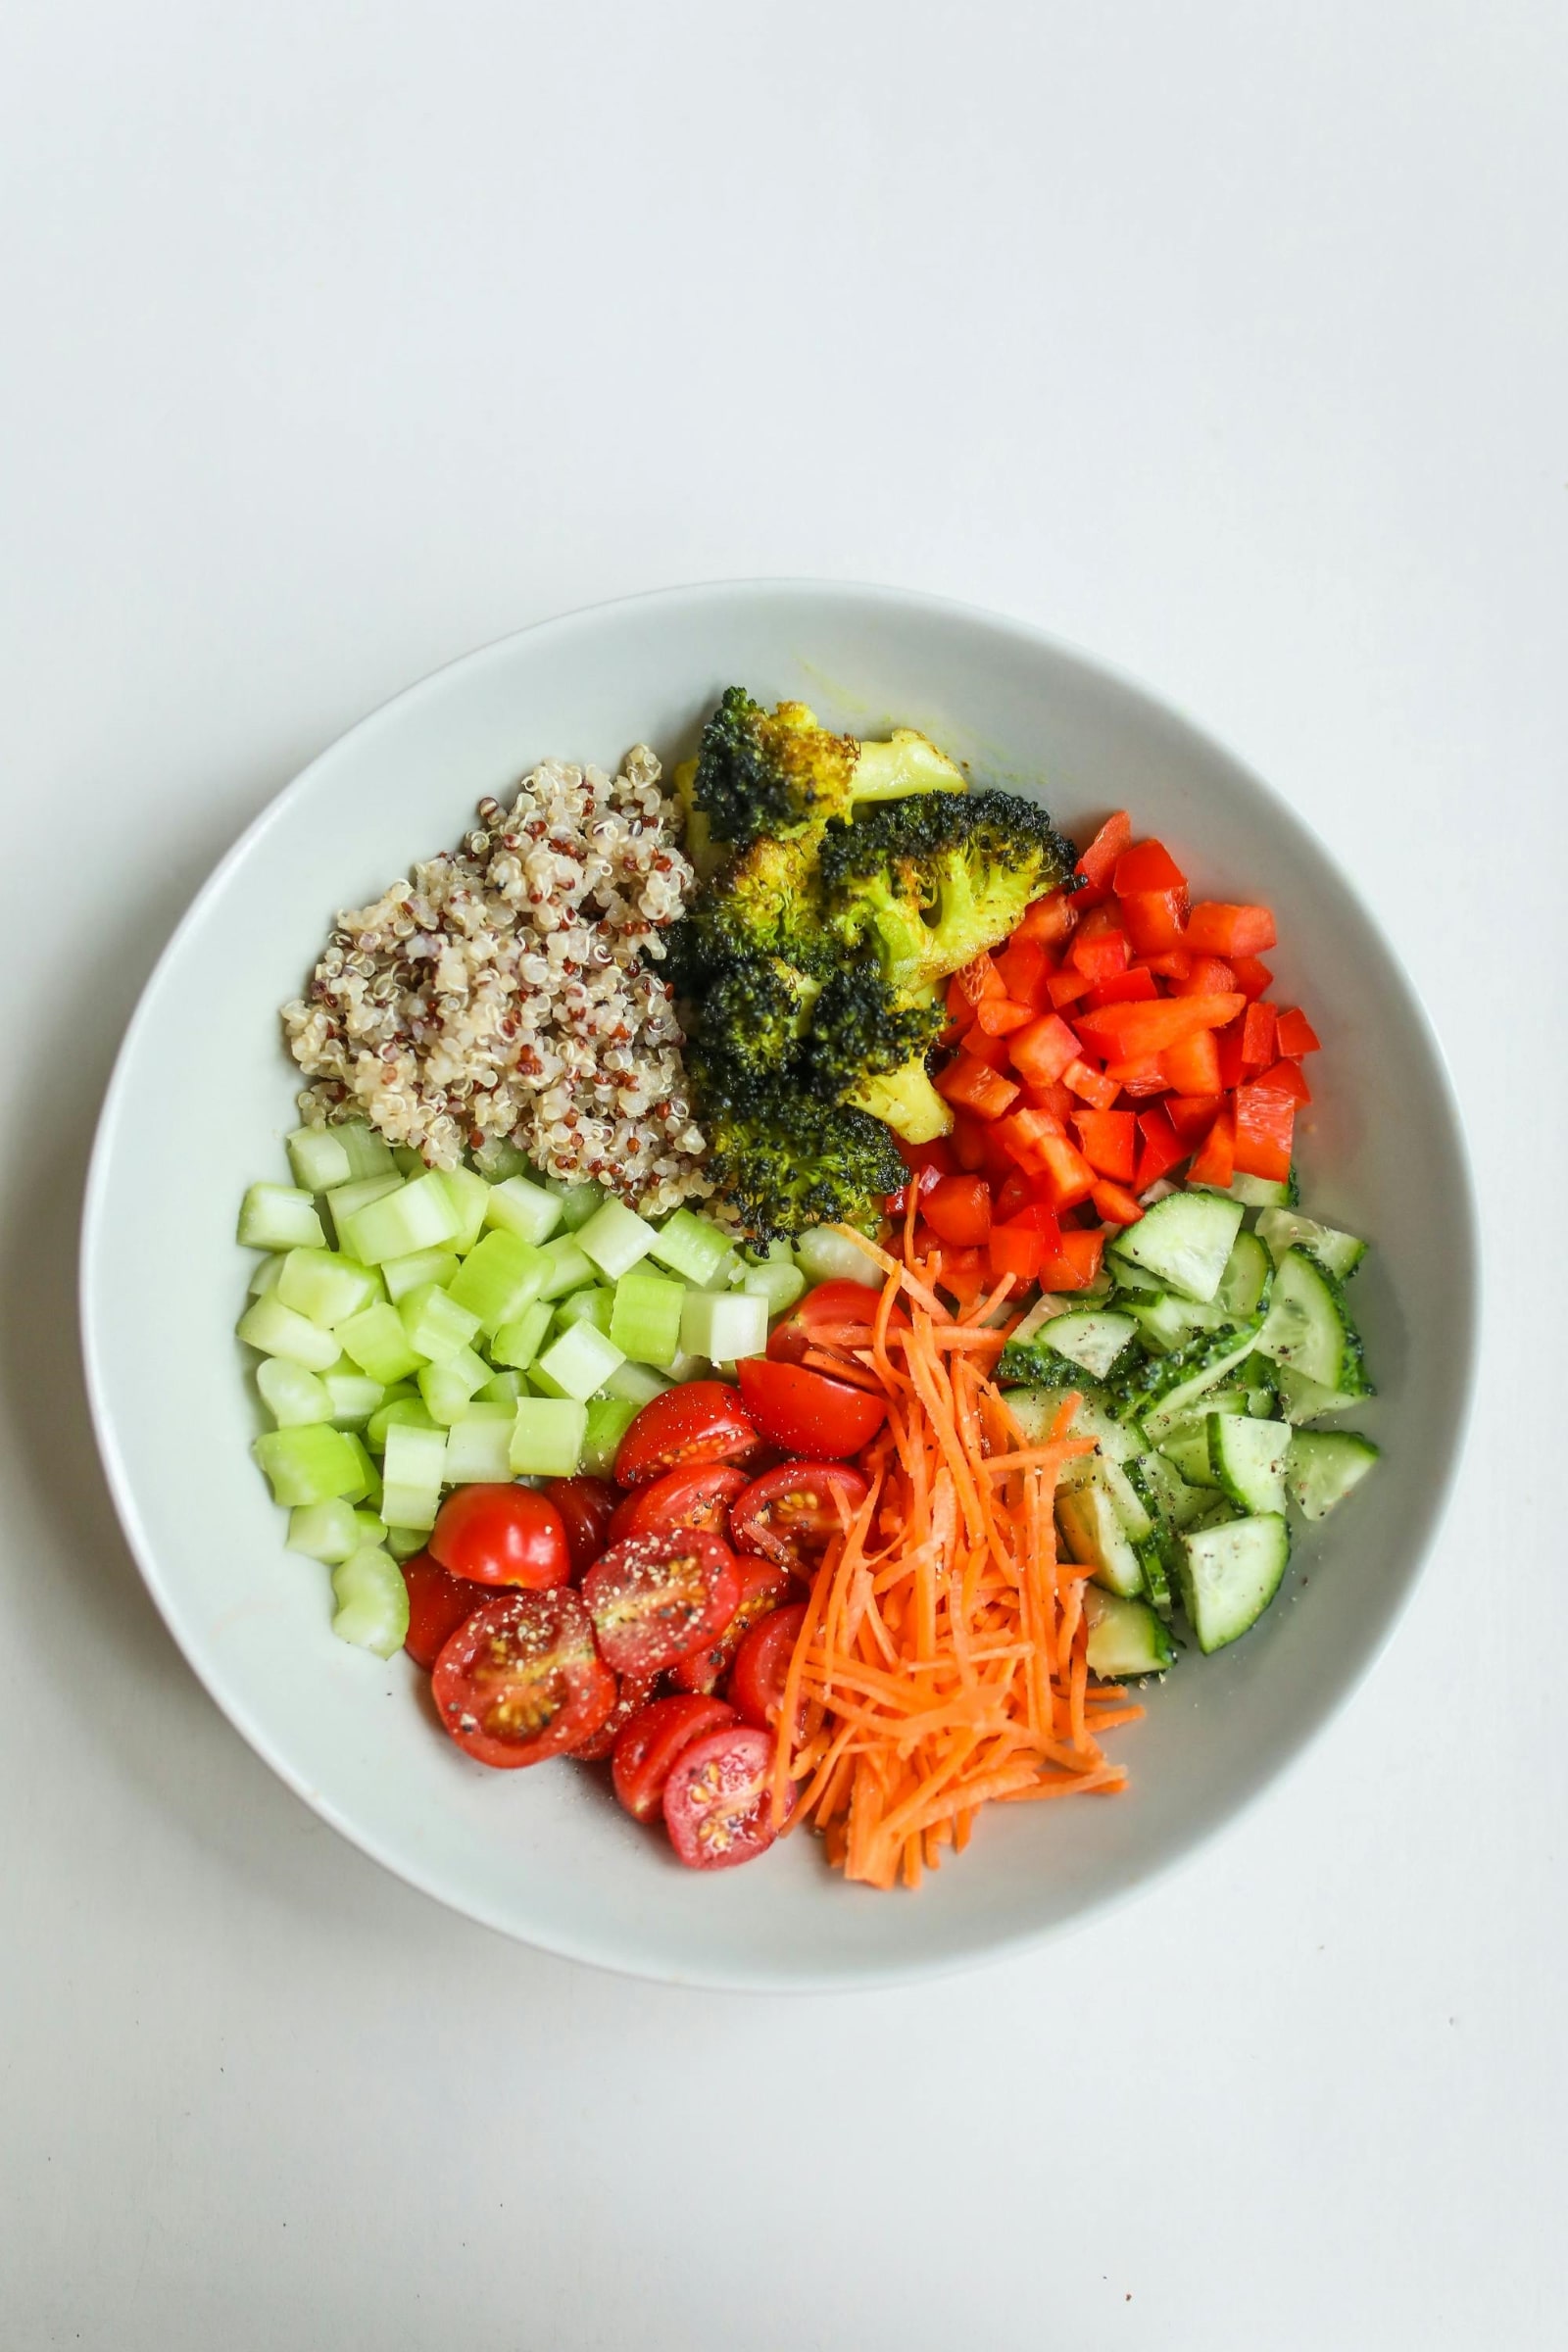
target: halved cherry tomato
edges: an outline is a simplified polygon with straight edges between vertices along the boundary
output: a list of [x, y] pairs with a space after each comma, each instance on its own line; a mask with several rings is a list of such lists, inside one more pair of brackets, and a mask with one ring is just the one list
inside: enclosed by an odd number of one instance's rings
[[608, 1718], [618, 1696], [615, 1677], [596, 1650], [592, 1621], [578, 1594], [568, 1589], [546, 1592], [513, 1592], [490, 1600], [451, 1634], [435, 1661], [431, 1689], [443, 1726], [458, 1744], [483, 1764], [505, 1769], [530, 1766], [587, 1740]]
[[665, 1821], [677, 1857], [690, 1868], [714, 1869], [742, 1864], [766, 1850], [775, 1838], [771, 1812], [771, 1781], [776, 1747], [772, 1735], [739, 1723], [711, 1733], [688, 1746], [678, 1758], [665, 1783], [662, 1804]]
[[523, 1486], [480, 1483], [459, 1487], [441, 1507], [426, 1546], [433, 1557], [453, 1574], [492, 1586], [516, 1586], [540, 1592], [566, 1583], [572, 1571], [563, 1514], [546, 1494]]
[[696, 1740], [738, 1721], [735, 1709], [724, 1701], [708, 1695], [683, 1693], [654, 1700], [642, 1707], [623, 1728], [615, 1742], [612, 1770], [614, 1793], [625, 1810], [640, 1821], [651, 1821], [660, 1814], [668, 1774], [682, 1751]]
[[[809, 1348], [835, 1345], [827, 1335], [853, 1329], [857, 1335], [853, 1345], [868, 1345], [881, 1292], [849, 1280], [833, 1280], [814, 1288], [770, 1334], [766, 1351], [771, 1360], [799, 1362]], [[896, 1314], [895, 1319], [907, 1322], [907, 1316]]]
[[789, 1453], [821, 1460], [838, 1460], [855, 1453], [869, 1442], [886, 1419], [885, 1399], [802, 1366], [749, 1357], [738, 1365], [742, 1396], [758, 1429], [767, 1441]]
[[561, 1514], [564, 1526], [572, 1578], [580, 1578], [606, 1546], [616, 1499], [614, 1490], [604, 1480], [587, 1476], [552, 1480], [543, 1491]]
[[612, 1756], [620, 1734], [627, 1724], [655, 1698], [660, 1679], [657, 1675], [633, 1676], [620, 1676], [615, 1704], [602, 1725], [585, 1740], [573, 1745], [568, 1752], [576, 1760], [586, 1762], [602, 1761]]
[[714, 1639], [732, 1617], [741, 1594], [736, 1564], [727, 1544], [705, 1533], [682, 1528], [638, 1537], [612, 1546], [585, 1576], [582, 1593], [605, 1661], [620, 1674], [656, 1674]]
[[797, 1603], [774, 1612], [754, 1628], [739, 1647], [731, 1683], [731, 1699], [746, 1722], [765, 1729], [775, 1726], [781, 1709], [789, 1667], [806, 1616], [807, 1603]]
[[859, 1471], [845, 1463], [787, 1463], [753, 1480], [731, 1509], [731, 1534], [736, 1549], [756, 1553], [799, 1574], [808, 1573], [808, 1565], [865, 1499], [869, 1484]]
[[756, 1558], [737, 1558], [736, 1565], [741, 1598], [728, 1624], [712, 1642], [680, 1660], [672, 1671], [672, 1679], [681, 1690], [710, 1693], [729, 1670], [742, 1642], [759, 1621], [791, 1600], [793, 1582], [782, 1568]]
[[748, 1486], [748, 1473], [734, 1464], [710, 1463], [676, 1469], [632, 1491], [617, 1504], [610, 1524], [609, 1543], [617, 1544], [636, 1536], [661, 1534], [676, 1528], [696, 1529], [727, 1542], [728, 1538], [728, 1506]]
[[494, 1588], [453, 1576], [424, 1550], [401, 1563], [409, 1599], [409, 1626], [404, 1647], [417, 1665], [429, 1672], [447, 1640], [470, 1615], [496, 1597]]
[[734, 1389], [717, 1380], [692, 1382], [662, 1391], [637, 1413], [621, 1441], [614, 1466], [615, 1481], [622, 1486], [639, 1486], [660, 1477], [677, 1465], [747, 1461], [758, 1450], [758, 1433]]

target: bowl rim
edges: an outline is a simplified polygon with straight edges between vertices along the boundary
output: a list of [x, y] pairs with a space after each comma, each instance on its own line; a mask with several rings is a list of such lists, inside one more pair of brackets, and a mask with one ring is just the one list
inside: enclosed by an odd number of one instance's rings
[[[79, 1220], [77, 1310], [85, 1388], [98, 1452], [122, 1529], [159, 1615], [195, 1678], [242, 1739], [301, 1801], [376, 1864], [446, 1908], [518, 1943], [632, 1979], [716, 1990], [764, 1993], [864, 1990], [943, 1977], [1013, 1957], [1064, 1937], [1139, 1900], [1213, 1845], [1282, 1784], [1379, 1666], [1411, 1601], [1447, 1515], [1474, 1425], [1482, 1258], [1475, 1179], [1459, 1096], [1445, 1047], [1403, 957], [1312, 820], [1180, 704], [1122, 665], [1051, 629], [981, 606], [911, 588], [798, 575], [758, 575], [672, 584], [596, 601], [537, 619], [446, 661], [371, 709], [320, 749], [252, 818], [198, 888], [147, 975], [122, 1038], [96, 1124]], [[1373, 1639], [1349, 1661], [1321, 1711], [1293, 1734], [1262, 1777], [1249, 1781], [1193, 1835], [1162, 1852], [1131, 1882], [1095, 1892], [1067, 1916], [1000, 1933], [965, 1948], [901, 1962], [679, 1971], [604, 1948], [594, 1938], [528, 1932], [479, 1897], [460, 1896], [416, 1860], [394, 1853], [301, 1776], [241, 1699], [210, 1681], [187, 1640], [176, 1603], [163, 1589], [156, 1546], [141, 1521], [96, 1345], [97, 1271], [113, 1144], [134, 1055], [164, 974], [229, 877], [325, 763], [349, 744], [396, 723], [406, 707], [509, 655], [523, 640], [567, 636], [613, 613], [745, 597], [834, 599], [962, 622], [1069, 663], [1104, 682], [1224, 761], [1271, 808], [1306, 833], [1397, 977], [1429, 1054], [1456, 1181], [1454, 1208], [1464, 1262], [1451, 1273], [1460, 1358], [1451, 1439], [1441, 1473], [1428, 1487], [1409, 1562]]]

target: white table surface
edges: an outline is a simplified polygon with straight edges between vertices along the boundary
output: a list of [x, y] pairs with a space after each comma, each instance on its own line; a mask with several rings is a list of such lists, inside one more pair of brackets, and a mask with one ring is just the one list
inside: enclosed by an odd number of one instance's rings
[[[1060, 0], [591, 3], [22, 0], [0, 27], [2, 799], [7, 866], [0, 1600], [0, 2344], [162, 2352], [313, 2346], [900, 2352], [1543, 2345], [1562, 2342], [1563, 1752], [1555, 1688], [1568, 1642], [1562, 1541], [1563, 762], [1568, 726], [1565, 19], [1537, 0], [1071, 6]], [[1458, 1500], [1402, 1630], [1360, 1694], [1267, 1804], [1144, 1902], [1024, 1961], [913, 1991], [792, 2002], [667, 1991], [553, 1962], [447, 1915], [351, 1850], [271, 1779], [190, 1679], [141, 1589], [99, 1479], [74, 1345], [74, 1230], [88, 1140], [118, 1036], [164, 936], [219, 851], [309, 756], [395, 688], [465, 649], [554, 611], [667, 581], [765, 572], [882, 578], [1018, 612], [1125, 662], [1232, 742], [1345, 852], [1432, 1007], [1465, 1103], [1495, 1253], [1482, 1399]]]

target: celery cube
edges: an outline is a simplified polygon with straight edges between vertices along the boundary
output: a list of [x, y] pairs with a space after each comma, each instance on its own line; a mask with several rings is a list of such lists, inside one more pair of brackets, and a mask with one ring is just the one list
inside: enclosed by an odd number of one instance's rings
[[424, 1549], [428, 1530], [416, 1530], [396, 1526], [383, 1526], [382, 1544], [395, 1560], [405, 1561]]
[[[361, 1505], [355, 1508], [353, 1515], [358, 1532], [358, 1544], [373, 1545], [383, 1544], [392, 1548], [389, 1532], [380, 1518], [379, 1510]], [[414, 1547], [418, 1548], [419, 1540], [416, 1538]]]
[[511, 1406], [528, 1391], [520, 1371], [506, 1369], [494, 1374], [476, 1394], [475, 1402], [499, 1402]]
[[383, 1547], [368, 1545], [358, 1549], [332, 1571], [332, 1590], [338, 1605], [332, 1620], [332, 1631], [340, 1640], [388, 1659], [404, 1644], [409, 1629], [410, 1608], [406, 1584], [397, 1563]]
[[250, 1298], [261, 1298], [275, 1290], [281, 1276], [286, 1253], [270, 1253], [260, 1258], [247, 1288]]
[[587, 1406], [587, 1424], [580, 1464], [583, 1474], [607, 1479], [612, 1476], [615, 1459], [622, 1439], [641, 1406], [633, 1399], [605, 1396], [589, 1399]]
[[602, 1384], [606, 1396], [629, 1402], [636, 1410], [674, 1384], [644, 1364], [627, 1361], [619, 1365]]
[[355, 1507], [342, 1497], [297, 1507], [291, 1512], [285, 1547], [333, 1566], [348, 1557], [365, 1540]]
[[400, 1181], [396, 1173], [389, 1170], [351, 1180], [348, 1184], [334, 1189], [326, 1195], [326, 1204], [331, 1216], [334, 1230], [341, 1241], [345, 1222], [364, 1206], [400, 1189]]
[[650, 1246], [650, 1252], [657, 1260], [691, 1282], [703, 1284], [714, 1278], [732, 1249], [731, 1237], [686, 1208], [679, 1208], [660, 1228]]
[[514, 1476], [567, 1477], [576, 1475], [587, 1428], [588, 1410], [584, 1403], [570, 1398], [525, 1397], [517, 1403], [509, 1455], [510, 1466]]
[[591, 1181], [571, 1185], [556, 1179], [547, 1179], [546, 1188], [562, 1201], [564, 1227], [567, 1233], [575, 1233], [596, 1211], [605, 1198], [602, 1187]]
[[768, 1304], [766, 1298], [745, 1292], [691, 1291], [686, 1294], [681, 1320], [681, 1347], [689, 1353], [708, 1356], [717, 1364], [759, 1354], [765, 1351], [768, 1334]]
[[525, 1155], [509, 1138], [489, 1137], [476, 1150], [473, 1155], [477, 1168], [491, 1184], [501, 1183], [511, 1176], [529, 1174], [529, 1163]]
[[372, 1271], [351, 1259], [320, 1248], [298, 1248], [286, 1253], [275, 1293], [282, 1303], [328, 1329], [372, 1302], [380, 1294], [380, 1280]]
[[323, 1247], [325, 1235], [310, 1193], [302, 1190], [270, 1183], [256, 1183], [247, 1190], [242, 1202], [237, 1227], [237, 1240], [244, 1246], [270, 1250], [284, 1250], [299, 1247]]
[[536, 1301], [515, 1318], [503, 1325], [493, 1336], [489, 1351], [495, 1364], [521, 1370], [531, 1365], [552, 1325], [554, 1312], [548, 1302]]
[[379, 1264], [383, 1259], [429, 1248], [453, 1244], [462, 1229], [462, 1221], [439, 1172], [430, 1171], [367, 1203], [336, 1223], [343, 1247], [366, 1264]]
[[797, 1302], [807, 1290], [806, 1280], [794, 1263], [770, 1262], [747, 1269], [742, 1286], [746, 1294], [760, 1297], [765, 1300], [769, 1317], [782, 1313]]
[[352, 1181], [392, 1174], [394, 1165], [393, 1151], [383, 1136], [364, 1121], [354, 1120], [334, 1127], [331, 1131], [339, 1140], [348, 1156]]
[[513, 1175], [490, 1190], [485, 1211], [485, 1221], [490, 1227], [511, 1231], [529, 1244], [540, 1247], [554, 1235], [564, 1220], [562, 1200], [520, 1175]]
[[286, 1138], [286, 1148], [296, 1186], [312, 1194], [322, 1194], [351, 1180], [354, 1173], [348, 1151], [339, 1132], [330, 1128], [303, 1127]]
[[379, 1504], [382, 1485], [381, 1474], [358, 1433], [350, 1431], [343, 1433], [359, 1466], [360, 1482], [358, 1489], [347, 1496], [355, 1504], [365, 1503], [374, 1506]]
[[411, 1344], [397, 1308], [383, 1299], [344, 1321], [334, 1335], [353, 1361], [371, 1378], [387, 1386], [415, 1372], [425, 1359]]
[[462, 1255], [471, 1249], [483, 1226], [490, 1196], [490, 1187], [484, 1178], [473, 1171], [462, 1166], [441, 1172], [441, 1180], [447, 1191], [460, 1221], [459, 1229], [452, 1246]]
[[326, 1391], [329, 1406], [327, 1417], [339, 1428], [363, 1430], [371, 1416], [383, 1403], [386, 1393], [385, 1386], [366, 1375], [349, 1371], [334, 1371], [325, 1375], [322, 1384]]
[[669, 1370], [679, 1349], [683, 1301], [686, 1294], [681, 1282], [636, 1268], [621, 1278], [615, 1289], [608, 1334], [628, 1358]]
[[301, 1426], [332, 1420], [331, 1396], [322, 1379], [297, 1362], [281, 1357], [266, 1357], [256, 1369], [257, 1389], [277, 1426]]
[[436, 1284], [446, 1289], [457, 1275], [462, 1261], [451, 1250], [429, 1249], [383, 1261], [379, 1271], [388, 1298], [397, 1304], [408, 1292], [426, 1284]]
[[578, 1289], [594, 1284], [596, 1280], [596, 1265], [579, 1246], [575, 1236], [563, 1233], [542, 1248], [540, 1253], [548, 1262], [536, 1296], [552, 1300]]
[[481, 1328], [488, 1336], [518, 1317], [538, 1298], [552, 1265], [547, 1251], [532, 1247], [514, 1233], [498, 1230], [487, 1233], [475, 1245], [449, 1285], [449, 1295], [477, 1317]]
[[607, 1200], [581, 1227], [576, 1237], [579, 1247], [612, 1281], [616, 1281], [647, 1254], [658, 1237], [656, 1229], [617, 1200]]
[[381, 1407], [371, 1415], [365, 1433], [366, 1441], [372, 1450], [384, 1449], [388, 1430], [396, 1423], [429, 1430], [437, 1426], [419, 1395], [407, 1385], [401, 1393], [390, 1395]]
[[324, 1372], [337, 1362], [342, 1349], [338, 1338], [282, 1304], [272, 1293], [256, 1299], [236, 1326], [239, 1338], [266, 1354], [288, 1359], [316, 1372]]
[[580, 1322], [592, 1323], [602, 1333], [609, 1335], [615, 1294], [608, 1288], [596, 1287], [574, 1292], [563, 1298], [554, 1310], [557, 1327], [564, 1331]]
[[425, 1366], [416, 1376], [419, 1392], [433, 1419], [443, 1427], [455, 1422], [490, 1376], [490, 1367], [472, 1349], [464, 1347], [441, 1362]]
[[363, 1491], [362, 1466], [351, 1438], [327, 1425], [318, 1424], [279, 1429], [255, 1439], [252, 1453], [271, 1484], [274, 1501], [289, 1508], [341, 1497], [357, 1498]]
[[479, 1330], [479, 1318], [435, 1284], [425, 1284], [411, 1292], [398, 1302], [398, 1313], [411, 1346], [432, 1363], [443, 1362], [467, 1347]]
[[601, 1388], [625, 1360], [621, 1349], [590, 1322], [576, 1322], [559, 1336], [536, 1360], [530, 1370], [530, 1382], [550, 1396], [567, 1396], [582, 1401]]
[[446, 1479], [449, 1484], [481, 1483], [506, 1483], [511, 1480], [510, 1447], [515, 1421], [515, 1402], [472, 1402], [447, 1433]]
[[416, 1428], [401, 1421], [388, 1426], [383, 1469], [384, 1487], [380, 1517], [387, 1526], [424, 1531], [434, 1525], [444, 1474], [447, 1439], [444, 1430]]

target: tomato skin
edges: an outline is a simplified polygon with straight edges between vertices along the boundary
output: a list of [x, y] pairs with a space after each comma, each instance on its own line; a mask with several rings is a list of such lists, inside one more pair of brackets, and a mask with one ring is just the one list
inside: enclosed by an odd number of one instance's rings
[[622, 1729], [615, 1743], [612, 1767], [613, 1791], [623, 1808], [637, 1820], [647, 1822], [660, 1817], [664, 1788], [670, 1770], [683, 1750], [695, 1741], [739, 1721], [734, 1707], [713, 1696], [684, 1693], [650, 1701]]
[[613, 1469], [617, 1485], [640, 1487], [677, 1466], [748, 1460], [757, 1450], [758, 1433], [735, 1391], [722, 1381], [694, 1381], [666, 1390], [644, 1406], [629, 1425], [618, 1450]]
[[834, 1461], [859, 1451], [883, 1425], [887, 1412], [886, 1399], [801, 1366], [760, 1358], [746, 1358], [739, 1366], [742, 1396], [761, 1436], [789, 1453], [816, 1460]]
[[451, 1635], [437, 1657], [432, 1676], [432, 1693], [444, 1728], [459, 1745], [480, 1762], [503, 1770], [534, 1765], [586, 1740], [607, 1720], [618, 1697], [615, 1679], [595, 1648], [592, 1622], [579, 1596], [568, 1589], [538, 1592], [514, 1591], [491, 1599]]
[[641, 1535], [665, 1533], [674, 1528], [693, 1528], [727, 1542], [730, 1503], [746, 1489], [748, 1473], [733, 1463], [711, 1463], [679, 1468], [631, 1491], [616, 1506], [610, 1523], [608, 1541], [614, 1544]]
[[494, 1588], [453, 1576], [424, 1550], [400, 1564], [409, 1597], [410, 1619], [404, 1648], [424, 1671], [430, 1671], [447, 1640], [470, 1615], [496, 1597]]
[[600, 1727], [566, 1751], [575, 1761], [588, 1762], [602, 1761], [612, 1756], [620, 1734], [630, 1720], [654, 1699], [659, 1688], [660, 1677], [656, 1676], [623, 1676], [618, 1679], [618, 1690], [614, 1705]]
[[619, 1674], [657, 1674], [713, 1640], [733, 1616], [741, 1593], [735, 1559], [727, 1544], [698, 1530], [676, 1529], [627, 1540], [606, 1551], [584, 1579], [582, 1594], [603, 1658]]
[[588, 1476], [552, 1480], [543, 1491], [561, 1515], [564, 1527], [571, 1578], [577, 1582], [606, 1546], [616, 1500], [615, 1490], [604, 1480]]
[[730, 1669], [743, 1640], [760, 1620], [790, 1601], [794, 1588], [792, 1577], [771, 1562], [753, 1557], [736, 1559], [740, 1600], [728, 1624], [710, 1643], [682, 1658], [672, 1671], [672, 1679], [681, 1690], [710, 1694]]
[[756, 1553], [797, 1574], [808, 1573], [808, 1563], [844, 1525], [835, 1498], [841, 1498], [851, 1516], [865, 1499], [869, 1485], [861, 1472], [845, 1463], [789, 1463], [754, 1479], [731, 1510], [732, 1541], [738, 1550]]
[[[799, 1363], [812, 1348], [840, 1353], [845, 1345], [868, 1346], [881, 1293], [850, 1280], [834, 1280], [814, 1288], [770, 1334], [765, 1353], [770, 1361]], [[893, 1322], [907, 1324], [907, 1314], [895, 1307]], [[841, 1342], [830, 1335], [846, 1332], [855, 1333], [854, 1342]]]
[[531, 1591], [545, 1591], [568, 1582], [571, 1571], [565, 1525], [559, 1508], [544, 1494], [516, 1485], [476, 1484], [457, 1488], [441, 1507], [426, 1547], [432, 1556], [452, 1574], [491, 1586], [515, 1586]]
[[706, 1870], [732, 1867], [757, 1857], [775, 1841], [771, 1811], [771, 1779], [777, 1743], [770, 1734], [743, 1724], [715, 1731], [692, 1742], [678, 1758], [665, 1783], [662, 1801], [665, 1823], [678, 1859], [689, 1867]]
[[773, 1729], [782, 1706], [787, 1673], [806, 1616], [807, 1603], [797, 1603], [770, 1614], [748, 1635], [737, 1653], [731, 1686], [732, 1700], [744, 1721], [760, 1729]]

